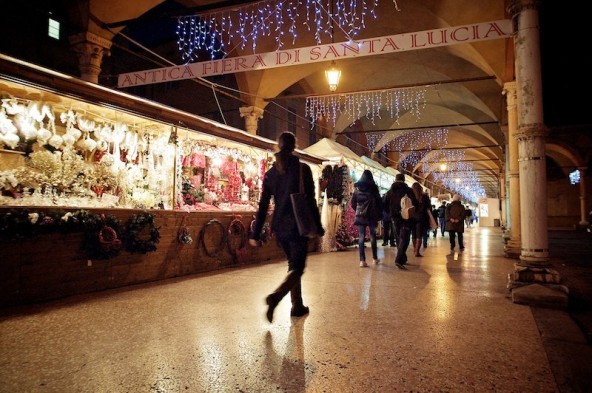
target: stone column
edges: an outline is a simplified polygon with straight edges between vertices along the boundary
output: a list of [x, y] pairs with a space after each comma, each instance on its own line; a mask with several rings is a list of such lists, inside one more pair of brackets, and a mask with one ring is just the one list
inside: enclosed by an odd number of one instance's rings
[[73, 50], [78, 56], [79, 62], [80, 76], [83, 80], [94, 83], [98, 83], [98, 77], [101, 71], [101, 66], [103, 55], [109, 56], [112, 43], [111, 41], [90, 32], [85, 32], [76, 35], [70, 36], [69, 40]]
[[580, 172], [580, 203], [581, 219], [579, 224], [584, 227], [585, 227], [589, 224], [588, 219], [588, 212], [586, 204], [586, 184], [585, 179], [587, 167], [579, 167], [577, 168]]
[[520, 207], [520, 192], [519, 175], [518, 152], [518, 141], [516, 137], [518, 129], [517, 90], [516, 81], [504, 83], [504, 93], [506, 97], [508, 116], [508, 145], [506, 150], [508, 159], [508, 168], [507, 172], [508, 182], [508, 188], [506, 191], [509, 195], [509, 218], [507, 226], [507, 236], [509, 236], [505, 246], [505, 256], [511, 258], [519, 258], [521, 251], [521, 230]]
[[501, 170], [498, 176], [498, 182], [500, 186], [500, 199], [501, 211], [501, 215], [500, 215], [502, 223], [501, 222], [502, 227], [507, 228], [507, 216], [505, 200], [506, 200], [506, 195], [505, 172], [505, 168], [502, 167], [502, 172]]
[[263, 118], [264, 110], [260, 108], [253, 106], [249, 106], [245, 107], [240, 107], [239, 109], [241, 117], [245, 118], [245, 130], [250, 134], [257, 135], [258, 125], [258, 120]]
[[524, 304], [567, 307], [568, 302], [567, 289], [559, 285], [560, 279], [558, 272], [550, 268], [548, 246], [545, 138], [548, 132], [543, 123], [542, 89], [539, 36], [538, 0], [512, 0], [508, 10], [513, 15], [515, 28], [514, 40], [518, 111], [518, 133], [514, 136], [518, 140], [521, 238], [520, 262], [516, 263], [514, 272], [510, 276], [509, 287], [512, 291], [512, 301]]

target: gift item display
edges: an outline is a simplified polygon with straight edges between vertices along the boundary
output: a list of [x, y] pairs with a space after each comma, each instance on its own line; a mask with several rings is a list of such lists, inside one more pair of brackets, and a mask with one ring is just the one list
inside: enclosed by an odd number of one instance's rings
[[262, 155], [252, 151], [244, 151], [238, 148], [232, 148], [217, 146], [198, 140], [187, 140], [179, 142], [181, 154], [180, 159], [182, 169], [180, 175], [180, 187], [175, 208], [185, 210], [206, 210], [217, 209], [231, 211], [256, 211], [261, 177], [259, 175], [261, 169], [256, 166], [267, 166], [267, 158], [263, 158], [257, 161], [252, 158]]
[[55, 206], [93, 208], [255, 211], [258, 199], [261, 174], [265, 172], [270, 155], [266, 151], [213, 137], [204, 133], [163, 123], [92, 104], [36, 90], [30, 87], [23, 89], [8, 81], [0, 83], [0, 206]]

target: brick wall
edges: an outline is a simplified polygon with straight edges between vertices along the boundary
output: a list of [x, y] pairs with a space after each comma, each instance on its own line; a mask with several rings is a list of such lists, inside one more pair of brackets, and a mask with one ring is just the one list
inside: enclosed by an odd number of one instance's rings
[[[2, 256], [0, 264], [0, 307], [40, 302], [70, 296], [194, 274], [268, 261], [286, 259], [274, 238], [261, 248], [245, 247], [245, 260], [239, 261], [231, 253], [226, 243], [218, 255], [209, 256], [206, 250], [211, 254], [220, 244], [219, 230], [227, 230], [233, 217], [231, 212], [184, 212], [151, 210], [161, 236], [156, 251], [145, 254], [131, 253], [123, 250], [116, 257], [105, 260], [88, 260], [81, 248], [83, 240], [83, 233], [54, 233], [37, 236], [31, 239], [19, 240], [0, 237], [0, 244]], [[88, 209], [92, 214], [101, 213], [112, 215], [124, 222], [139, 211], [133, 210], [96, 210]], [[176, 238], [181, 225], [187, 226], [193, 239], [192, 244], [181, 244]], [[205, 224], [215, 217], [222, 225], [212, 225], [206, 230], [203, 243], [199, 241], [199, 234]], [[248, 231], [253, 213], [238, 213]], [[309, 249], [313, 252], [318, 246], [318, 242], [310, 242]], [[239, 244], [239, 237], [232, 237], [233, 249]], [[0, 214], [6, 213], [10, 208], [0, 208]]]

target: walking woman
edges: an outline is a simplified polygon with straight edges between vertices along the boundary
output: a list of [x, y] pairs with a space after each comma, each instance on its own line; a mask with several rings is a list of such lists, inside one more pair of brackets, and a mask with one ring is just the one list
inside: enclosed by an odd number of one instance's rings
[[429, 196], [424, 192], [419, 182], [415, 182], [412, 186], [413, 192], [418, 201], [418, 206], [416, 206], [415, 215], [415, 226], [412, 234], [415, 257], [422, 257], [420, 250], [424, 236], [428, 232], [430, 224], [428, 215], [431, 208], [431, 204]]
[[268, 308], [266, 315], [269, 322], [273, 322], [273, 313], [279, 302], [290, 292], [292, 305], [290, 316], [295, 317], [300, 317], [309, 313], [309, 308], [303, 305], [301, 286], [301, 277], [304, 272], [307, 255], [308, 243], [308, 238], [300, 236], [294, 216], [290, 194], [299, 192], [300, 181], [303, 180], [303, 188], [311, 205], [314, 205], [313, 214], [322, 236], [324, 232], [321, 224], [319, 211], [316, 205], [314, 183], [310, 167], [306, 164], [300, 163], [298, 157], [293, 155], [296, 145], [296, 136], [290, 132], [283, 132], [278, 139], [278, 151], [275, 155], [275, 164], [265, 173], [262, 186], [262, 192], [254, 227], [249, 243], [252, 247], [260, 245], [260, 238], [272, 195], [275, 203], [274, 213], [271, 222], [271, 228], [275, 235], [288, 260], [288, 273], [284, 280], [275, 291], [266, 297]]
[[362, 175], [359, 181], [354, 184], [355, 188], [351, 201], [351, 206], [356, 213], [354, 221], [354, 225], [358, 225], [358, 243], [360, 262], [360, 267], [367, 267], [365, 251], [364, 245], [365, 241], [366, 227], [369, 231], [373, 261], [376, 264], [380, 263], [377, 253], [376, 229], [378, 221], [382, 219], [382, 199], [380, 195], [378, 187], [375, 182], [372, 174], [369, 170], [365, 170]]

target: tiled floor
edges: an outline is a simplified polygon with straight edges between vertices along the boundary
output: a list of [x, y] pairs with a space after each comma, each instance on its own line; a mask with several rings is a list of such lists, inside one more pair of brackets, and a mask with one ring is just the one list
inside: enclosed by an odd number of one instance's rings
[[[62, 300], [48, 304], [3, 311], [0, 321], [0, 392], [448, 392], [559, 392], [531, 307], [509, 301], [506, 284], [515, 261], [503, 258], [503, 245], [499, 228], [472, 228], [466, 231], [466, 252], [449, 256], [448, 237], [432, 239], [422, 258], [415, 258], [409, 249], [410, 266], [405, 272], [396, 268], [393, 262], [395, 249], [379, 247], [379, 256], [385, 263], [360, 269], [358, 250], [310, 255], [303, 281], [303, 297], [312, 312], [305, 318], [290, 318], [289, 295], [276, 308], [274, 324], [266, 322], [264, 298], [282, 280], [288, 265], [282, 261]], [[367, 259], [372, 261], [368, 246]]]

